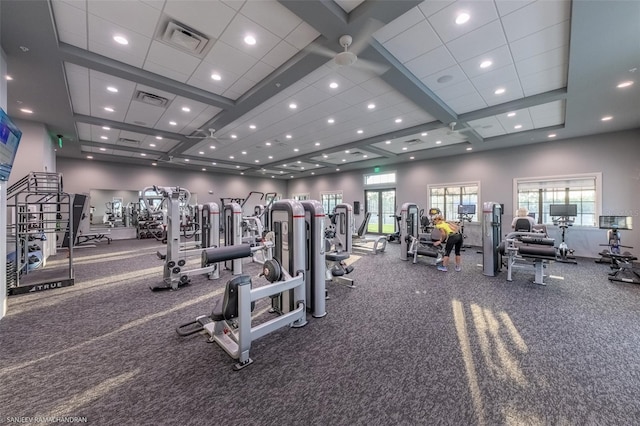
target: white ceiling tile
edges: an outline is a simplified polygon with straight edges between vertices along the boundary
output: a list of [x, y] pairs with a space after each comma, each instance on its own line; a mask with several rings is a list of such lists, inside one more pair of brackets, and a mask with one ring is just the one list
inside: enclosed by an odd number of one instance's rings
[[519, 125], [523, 125], [528, 122], [530, 126], [532, 126], [532, 122], [530, 114], [528, 109], [522, 109], [515, 112], [517, 114], [510, 117], [508, 113], [500, 114], [495, 117], [500, 123], [503, 128], [508, 132], [514, 130], [514, 126]]
[[147, 5], [156, 9], [161, 10], [163, 9], [165, 4], [165, 0], [140, 0], [141, 2], [146, 4]]
[[570, 11], [571, 1], [557, 0], [555, 1], [537, 1], [526, 6], [502, 18], [502, 22], [507, 39], [512, 42], [551, 26], [566, 21], [570, 19]]
[[568, 63], [569, 47], [570, 46], [566, 45], [553, 50], [547, 51], [535, 56], [533, 56], [518, 62], [515, 64], [519, 75], [522, 77], [537, 73], [546, 69], [553, 68], [566, 65]]
[[209, 72], [209, 78], [212, 71], [220, 72], [221, 74], [225, 71], [239, 76], [245, 73], [247, 69], [251, 68], [254, 64], [258, 62], [256, 58], [246, 54], [232, 47], [225, 43], [218, 41], [205, 58], [201, 67], [208, 66], [211, 72]]
[[119, 0], [102, 0], [98, 1], [88, 1], [87, 4], [89, 14], [97, 16], [118, 26], [143, 35], [148, 38], [153, 38], [157, 22], [160, 15], [160, 10], [154, 8], [140, 1], [132, 0], [123, 1]]
[[[400, 62], [404, 63], [434, 49], [442, 44], [440, 40], [433, 30], [431, 26], [428, 22], [423, 20], [392, 38], [385, 42], [383, 46], [397, 58]], [[421, 40], [416, 44], [415, 40]]]
[[[219, 39], [238, 50], [255, 58], [260, 59], [280, 42], [279, 38], [264, 28], [247, 18], [241, 15], [236, 15]], [[257, 41], [253, 46], [247, 45], [244, 41], [245, 36], [249, 34], [253, 35]]]
[[82, 8], [76, 7], [80, 5], [84, 6], [84, 2], [77, 2], [72, 4], [58, 1], [52, 3], [53, 12], [59, 40], [65, 43], [70, 44], [85, 49], [87, 48], [87, 36], [86, 11]]
[[[460, 65], [470, 79], [471, 78], [482, 75], [493, 70], [509, 65], [513, 63], [510, 51], [508, 45], [503, 45], [491, 51], [483, 53], [483, 54], [467, 60], [460, 63]], [[480, 68], [480, 64], [485, 60], [489, 60], [493, 63], [490, 67], [484, 68]]]
[[557, 89], [562, 87], [566, 87], [567, 83], [567, 66], [560, 66], [541, 71], [521, 78], [522, 87], [525, 95], [529, 96]]
[[530, 57], [538, 55], [544, 52], [558, 48], [569, 44], [569, 39], [570, 27], [568, 22], [563, 22], [550, 27], [536, 33], [510, 43], [513, 58], [516, 63]]
[[461, 62], [493, 50], [501, 46], [506, 44], [506, 39], [499, 21], [495, 21], [466, 34], [446, 44], [447, 47], [456, 60]]
[[480, 91], [487, 88], [493, 90], [500, 86], [503, 82], [514, 81], [519, 78], [514, 65], [511, 64], [504, 67], [489, 71], [471, 79], [472, 84]]
[[264, 0], [260, 1], [252, 1], [246, 2], [244, 6], [241, 10], [241, 14], [247, 17], [260, 25], [279, 37], [283, 38], [296, 28], [301, 21], [299, 17], [275, 0]]
[[[93, 52], [137, 67], [141, 67], [148, 50], [151, 43], [151, 39], [140, 34], [116, 25], [93, 15], [89, 15], [88, 19], [89, 23], [89, 50]], [[128, 38], [129, 44], [125, 46], [116, 43], [113, 39], [114, 34], [120, 34]]]
[[274, 67], [259, 60], [251, 69], [250, 68], [240, 80], [246, 80], [253, 85], [261, 81], [265, 78], [272, 72], [276, 69]]
[[501, 17], [513, 12], [537, 0], [495, 0], [496, 5], [498, 12]]
[[456, 114], [462, 114], [479, 109], [484, 108], [488, 106], [480, 94], [476, 92], [472, 92], [460, 97], [453, 99], [447, 101], [448, 106], [453, 109]]
[[91, 127], [89, 124], [83, 123], [77, 123], [78, 134], [78, 138], [81, 140], [87, 140], [87, 141], [91, 140]]
[[301, 22], [293, 31], [286, 36], [284, 40], [286, 41], [300, 50], [304, 48], [317, 38], [321, 34], [305, 22]]
[[379, 96], [394, 91], [391, 87], [386, 84], [380, 84], [380, 79], [371, 79], [360, 84], [360, 88], [361, 87], [369, 92], [373, 96]]
[[[422, 82], [433, 91], [438, 91], [444, 88], [455, 85], [467, 80], [467, 76], [463, 71], [457, 64], [453, 66], [433, 74], [421, 79]], [[438, 82], [438, 80], [445, 76], [449, 76], [452, 78], [447, 81]]]
[[[428, 19], [433, 28], [440, 38], [445, 44], [449, 42], [484, 26], [489, 23], [498, 19], [497, 11], [493, 2], [489, 1], [458, 1], [432, 15]], [[455, 23], [456, 16], [463, 11], [470, 14], [470, 18], [467, 23], [460, 25]]]
[[[92, 115], [98, 115], [102, 118], [107, 118], [115, 120], [124, 118], [136, 86], [135, 83], [109, 75], [91, 69], [89, 73], [90, 79], [90, 93]], [[118, 93], [112, 93], [106, 90], [108, 86], [113, 86], [118, 89]], [[108, 106], [114, 108], [116, 112], [110, 113], [103, 110]]]
[[411, 27], [426, 19], [425, 17], [418, 7], [414, 7], [399, 17], [395, 19], [375, 32], [373, 35], [377, 41], [383, 44], [390, 39], [396, 36], [402, 32], [407, 28]]
[[464, 96], [468, 94], [473, 94], [477, 92], [475, 88], [472, 83], [468, 80], [463, 80], [456, 84], [450, 85], [444, 88], [434, 91], [437, 96], [441, 99], [447, 103], [451, 100]]
[[200, 63], [200, 59], [157, 41], [153, 41], [145, 62], [144, 69], [169, 78], [182, 82], [186, 82]]
[[262, 58], [262, 62], [263, 62], [269, 65], [273, 68], [277, 68], [288, 60], [298, 52], [297, 48], [285, 41], [281, 41], [269, 52]]
[[[347, 90], [355, 85], [353, 82], [341, 75], [336, 73], [331, 73], [312, 83], [312, 86], [332, 96], [336, 95]], [[333, 89], [328, 85], [333, 82], [338, 84], [337, 88]], [[365, 82], [366, 85], [368, 82]]]
[[236, 14], [235, 10], [222, 2], [216, 1], [184, 0], [167, 0], [164, 10], [165, 14], [199, 32], [215, 38], [219, 38], [222, 32], [229, 24]]
[[[186, 82], [189, 84], [194, 86], [217, 94], [221, 94], [230, 87], [234, 82], [238, 80], [239, 75], [225, 70], [219, 70], [214, 66], [207, 62], [202, 62], [195, 71], [192, 77]], [[216, 81], [211, 78], [212, 72], [215, 71], [221, 75], [221, 80]]]
[[418, 7], [425, 17], [429, 17], [441, 10], [447, 7], [456, 1], [454, 0], [426, 0], [418, 5]]
[[441, 45], [433, 50], [422, 55], [406, 63], [405, 65], [417, 78], [421, 79], [428, 76], [448, 68], [456, 64], [456, 61], [445, 46]]
[[255, 82], [254, 82], [249, 79], [244, 78], [240, 78], [233, 83], [223, 94], [223, 95], [232, 99], [236, 99], [254, 86], [255, 86]]
[[534, 124], [536, 128], [546, 127], [550, 126], [563, 124], [565, 120], [565, 112], [566, 102], [563, 100], [559, 100], [554, 102], [536, 106], [530, 108], [530, 113]]
[[506, 131], [500, 122], [494, 115], [493, 117], [488, 117], [481, 119], [469, 121], [468, 125], [484, 138], [492, 137], [506, 134]]
[[[170, 120], [160, 120], [166, 109], [146, 104], [138, 101], [132, 101], [128, 110], [124, 121], [128, 123], [147, 127], [154, 128], [159, 121], [160, 127]], [[173, 129], [174, 131], [182, 125], [185, 124], [177, 120], [178, 126], [166, 127], [168, 129]]]
[[87, 96], [90, 92], [89, 73], [88, 69], [75, 65], [76, 64], [65, 63], [65, 68], [73, 112], [78, 114], [89, 115], [91, 111], [90, 102], [90, 96]]
[[[513, 100], [519, 99], [524, 96], [523, 91], [518, 80], [512, 80], [514, 81], [500, 82], [499, 86], [495, 87], [491, 87], [489, 86], [483, 89], [479, 89], [478, 91], [485, 101], [490, 106], [500, 104]], [[506, 92], [500, 95], [496, 95], [494, 92], [497, 87], [505, 88]]]

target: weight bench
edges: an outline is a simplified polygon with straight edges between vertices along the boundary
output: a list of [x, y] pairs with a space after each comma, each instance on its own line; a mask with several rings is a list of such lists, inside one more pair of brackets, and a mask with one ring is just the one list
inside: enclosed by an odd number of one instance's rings
[[557, 260], [556, 255], [555, 240], [538, 233], [524, 232], [514, 232], [507, 235], [506, 244], [501, 244], [501, 253], [507, 255], [507, 281], [513, 281], [512, 274], [514, 265], [519, 261], [523, 261], [528, 262], [533, 265], [535, 273], [534, 284], [547, 285], [544, 281], [544, 270], [547, 266], [549, 262]]
[[[370, 250], [374, 254], [385, 251], [387, 242], [387, 236], [383, 235], [375, 236], [367, 236], [365, 235], [371, 215], [371, 212], [367, 212], [364, 219], [356, 233], [352, 235], [352, 247], [354, 246], [358, 248], [366, 250]], [[362, 244], [373, 243], [373, 247], [369, 247]]]
[[344, 261], [351, 256], [346, 252], [340, 252], [332, 251], [325, 253], [326, 270], [325, 275], [326, 281], [328, 281], [344, 285], [351, 288], [355, 288], [356, 287], [352, 279], [344, 276], [353, 271], [354, 267], [351, 265], [346, 265]]
[[430, 233], [424, 234], [419, 234], [417, 238], [411, 235], [408, 236], [410, 243], [407, 254], [413, 256], [413, 264], [417, 263], [417, 256], [423, 256], [437, 259], [433, 263], [434, 266], [440, 263], [444, 254], [445, 245], [442, 243], [437, 246], [433, 245], [436, 241], [442, 241], [443, 231], [436, 228]]
[[610, 253], [602, 254], [611, 259], [611, 266], [612, 272], [609, 273], [608, 279], [611, 281], [625, 282], [637, 284], [640, 284], [640, 274], [633, 269], [633, 262], [639, 258], [627, 252], [622, 254]]

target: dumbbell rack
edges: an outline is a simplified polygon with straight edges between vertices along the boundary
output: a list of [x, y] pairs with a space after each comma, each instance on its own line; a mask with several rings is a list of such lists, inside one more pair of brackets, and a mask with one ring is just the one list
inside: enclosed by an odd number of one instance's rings
[[[72, 197], [63, 191], [61, 174], [40, 172], [32, 172], [7, 189], [7, 206], [12, 218], [7, 228], [7, 242], [12, 243], [13, 247], [9, 249], [14, 251], [8, 258], [12, 264], [7, 269], [7, 294], [12, 295], [30, 293], [74, 285], [73, 246], [69, 245], [68, 266], [63, 272], [56, 269], [45, 271], [47, 255], [54, 254], [58, 246], [57, 241], [62, 242], [66, 232], [72, 232]], [[74, 241], [73, 235], [69, 235], [69, 241]]]

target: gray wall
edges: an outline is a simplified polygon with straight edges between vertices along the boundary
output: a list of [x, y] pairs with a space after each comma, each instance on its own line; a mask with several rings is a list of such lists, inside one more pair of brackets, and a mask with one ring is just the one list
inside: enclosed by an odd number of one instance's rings
[[[505, 204], [503, 231], [507, 231], [516, 208], [512, 181], [516, 178], [602, 172], [602, 214], [632, 216], [635, 230], [622, 232], [623, 243], [638, 248], [634, 251], [640, 253], [640, 200], [637, 196], [640, 185], [640, 130], [596, 135], [568, 140], [554, 141], [501, 150], [494, 150], [432, 160], [404, 164], [382, 168], [381, 173], [391, 170], [397, 171], [397, 207], [406, 202], [413, 202], [427, 209], [427, 185], [480, 181], [481, 201], [493, 201]], [[344, 202], [364, 201], [363, 175], [373, 170], [340, 173], [314, 178], [296, 179], [289, 183], [288, 194], [307, 193], [314, 199], [319, 199], [321, 191], [342, 190]], [[606, 242], [606, 232], [601, 230], [572, 227], [567, 234], [567, 241], [579, 256], [597, 257], [597, 253], [603, 248], [597, 245]], [[481, 245], [481, 225], [471, 223], [465, 227], [469, 244]], [[548, 227], [551, 236], [558, 237], [557, 228]]]
[[56, 172], [56, 164], [55, 149], [45, 126], [41, 123], [19, 119], [11, 118], [22, 132], [22, 135], [8, 184], [10, 185], [23, 178], [31, 172], [47, 172], [52, 173]]
[[[71, 193], [90, 193], [91, 189], [106, 190], [114, 190], [139, 191], [146, 187], [156, 186], [181, 187], [186, 188], [193, 194], [197, 194], [197, 202], [201, 204], [215, 201], [220, 206], [220, 198], [234, 197], [243, 198], [247, 196], [250, 191], [273, 192], [286, 195], [286, 182], [281, 180], [255, 178], [221, 174], [145, 166], [124, 165], [115, 163], [73, 159], [67, 158], [59, 158], [57, 164], [58, 171], [62, 173], [65, 191]], [[252, 197], [251, 201], [245, 206], [245, 214], [252, 214], [254, 205], [258, 203], [258, 197]], [[97, 212], [101, 212], [102, 204]]]

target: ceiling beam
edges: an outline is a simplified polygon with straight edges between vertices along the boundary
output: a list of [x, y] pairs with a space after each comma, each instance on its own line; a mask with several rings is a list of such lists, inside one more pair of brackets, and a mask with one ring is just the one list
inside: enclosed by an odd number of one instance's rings
[[567, 96], [567, 92], [566, 88], [562, 88], [519, 99], [471, 112], [462, 114], [458, 117], [460, 122], [467, 122], [473, 120], [489, 117], [513, 111], [553, 102], [559, 100], [564, 100]]

